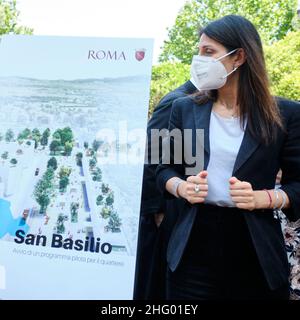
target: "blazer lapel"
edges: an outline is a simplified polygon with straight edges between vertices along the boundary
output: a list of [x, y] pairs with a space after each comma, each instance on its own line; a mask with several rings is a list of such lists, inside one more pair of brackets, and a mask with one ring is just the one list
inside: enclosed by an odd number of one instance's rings
[[204, 153], [204, 169], [206, 169], [208, 165], [209, 159], [210, 150], [209, 135], [209, 131], [210, 117], [213, 104], [211, 100], [206, 103], [202, 105], [199, 105], [195, 103], [194, 105], [193, 112], [194, 110], [195, 128], [198, 129], [203, 129], [204, 131], [204, 147], [203, 145]]
[[258, 147], [260, 143], [251, 136], [249, 129], [247, 124], [246, 128], [242, 142], [239, 150], [237, 156], [234, 166], [232, 175], [234, 176], [235, 174], [254, 152]]

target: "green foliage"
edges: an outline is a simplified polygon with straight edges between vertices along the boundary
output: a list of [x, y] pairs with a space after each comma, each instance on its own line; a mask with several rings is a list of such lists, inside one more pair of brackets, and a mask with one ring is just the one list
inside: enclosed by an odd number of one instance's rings
[[65, 232], [65, 228], [64, 223], [65, 219], [63, 215], [64, 214], [59, 214], [57, 220], [57, 233], [59, 234], [63, 234]]
[[14, 134], [12, 130], [10, 129], [8, 129], [5, 135], [5, 138], [6, 142], [12, 142], [14, 138]]
[[4, 160], [8, 159], [8, 152], [7, 151], [3, 153], [2, 152], [1, 158]]
[[112, 211], [111, 208], [104, 206], [106, 207], [103, 207], [101, 211], [101, 215], [103, 219], [107, 219], [111, 214]]
[[76, 154], [76, 164], [80, 167], [82, 167], [82, 162], [83, 154], [80, 152]]
[[55, 157], [51, 157], [48, 162], [47, 164], [47, 168], [51, 168], [55, 171], [57, 168], [57, 161]]
[[164, 95], [181, 85], [190, 78], [190, 66], [179, 62], [175, 63], [165, 62], [153, 67], [152, 74], [151, 91], [149, 113], [151, 114], [156, 106]]
[[27, 128], [25, 129], [20, 133], [19, 134], [17, 139], [19, 140], [23, 140], [28, 139], [31, 134], [31, 133], [30, 129]]
[[114, 193], [112, 192], [110, 192], [107, 197], [106, 200], [106, 205], [108, 206], [112, 206], [114, 202]]
[[99, 206], [103, 204], [103, 199], [105, 198], [101, 195], [99, 195], [98, 197], [97, 195], [96, 202], [97, 206]]
[[13, 157], [10, 161], [10, 162], [12, 165], [16, 165], [17, 164], [17, 160], [14, 158]]
[[101, 190], [103, 194], [107, 194], [109, 191], [110, 190], [108, 184], [106, 184], [102, 183], [101, 188]]
[[102, 172], [100, 168], [98, 167], [96, 167], [94, 171], [92, 173], [93, 178], [91, 179], [94, 181], [101, 182], [102, 178]]
[[90, 170], [94, 169], [96, 166], [97, 162], [96, 158], [92, 158], [89, 162], [89, 164]]
[[175, 24], [169, 31], [168, 35], [169, 39], [165, 43], [163, 47], [163, 51], [160, 57], [160, 61], [178, 60], [187, 64], [190, 64], [193, 55], [197, 54], [198, 32], [200, 26], [205, 26], [211, 21], [222, 17], [229, 14], [236, 14], [241, 15], [250, 20], [257, 28], [264, 42], [269, 44], [276, 40], [282, 39], [288, 32], [295, 29], [294, 21], [296, 14], [297, 0], [249, 0], [245, 1], [235, 0], [191, 0], [185, 4], [176, 19]]
[[110, 216], [108, 224], [108, 230], [110, 230], [112, 232], [120, 232], [120, 226], [122, 225], [121, 220], [117, 213], [118, 212], [113, 211]]
[[69, 183], [69, 178], [66, 176], [62, 177], [59, 181], [59, 186], [60, 192], [65, 192], [66, 189]]
[[40, 206], [40, 214], [45, 213], [47, 208], [50, 203], [50, 199], [53, 193], [53, 184], [54, 172], [52, 168], [49, 168], [45, 173], [42, 178], [43, 179], [39, 180], [34, 190], [34, 195], [35, 199]]
[[69, 177], [72, 171], [72, 169], [68, 167], [61, 167], [60, 171], [59, 172], [59, 176], [61, 180], [64, 177]]
[[78, 217], [79, 203], [72, 202], [70, 206], [71, 216], [71, 222], [75, 223], [78, 222]]
[[18, 20], [19, 12], [16, 7], [16, 0], [0, 0], [0, 35], [3, 34], [13, 33], [16, 34], [32, 34], [33, 30], [33, 29], [18, 25]]
[[267, 66], [272, 86], [272, 94], [296, 100], [300, 100], [300, 31], [289, 33], [285, 38], [275, 43], [271, 46], [266, 47], [265, 50]]

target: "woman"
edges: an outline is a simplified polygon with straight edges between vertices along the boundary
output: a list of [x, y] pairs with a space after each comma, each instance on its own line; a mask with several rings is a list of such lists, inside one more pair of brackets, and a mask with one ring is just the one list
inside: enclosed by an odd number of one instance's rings
[[[162, 161], [157, 170], [157, 184], [166, 197], [185, 198], [185, 204], [174, 228], [168, 245], [167, 299], [289, 299], [289, 268], [279, 219], [274, 218], [273, 209], [281, 209], [291, 221], [298, 220], [300, 213], [300, 104], [282, 99], [274, 99], [270, 94], [261, 41], [255, 27], [246, 19], [240, 16], [229, 15], [211, 23], [200, 32], [199, 56], [194, 57], [191, 71], [193, 79], [199, 90], [196, 96], [178, 99], [173, 104], [168, 130], [181, 129], [182, 140], [178, 141], [171, 135], [171, 164], [166, 164]], [[191, 166], [184, 162], [180, 164], [172, 159], [178, 158], [178, 143], [184, 141], [184, 146], [189, 143], [185, 128], [193, 131], [194, 135], [191, 143], [194, 156], [196, 148], [195, 133], [197, 129], [204, 129], [204, 170], [192, 176], [187, 175], [187, 168]], [[278, 168], [282, 169], [281, 189], [274, 189]]]

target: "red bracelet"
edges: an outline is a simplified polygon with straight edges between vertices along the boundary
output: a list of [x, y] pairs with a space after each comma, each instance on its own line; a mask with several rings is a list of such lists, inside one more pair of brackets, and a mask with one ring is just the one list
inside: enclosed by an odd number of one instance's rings
[[270, 192], [266, 189], [264, 189], [262, 190], [266, 191], [269, 197], [269, 208], [273, 207], [272, 206], [272, 198]]

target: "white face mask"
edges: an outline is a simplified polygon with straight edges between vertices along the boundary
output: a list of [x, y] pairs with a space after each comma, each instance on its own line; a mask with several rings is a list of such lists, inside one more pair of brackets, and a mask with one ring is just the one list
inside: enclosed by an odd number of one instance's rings
[[225, 85], [228, 76], [232, 73], [237, 70], [238, 67], [234, 68], [229, 74], [226, 69], [220, 60], [236, 51], [238, 49], [235, 49], [217, 59], [211, 57], [195, 55], [192, 60], [191, 71], [192, 82], [194, 83], [198, 90], [211, 90], [220, 88]]

